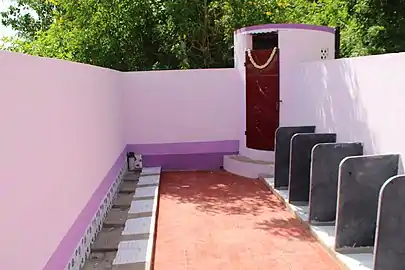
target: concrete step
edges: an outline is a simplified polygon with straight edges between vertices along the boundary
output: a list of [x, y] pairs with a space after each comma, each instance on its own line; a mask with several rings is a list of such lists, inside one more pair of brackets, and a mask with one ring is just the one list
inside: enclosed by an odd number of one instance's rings
[[120, 209], [112, 208], [107, 215], [105, 221], [104, 219], [103, 227], [110, 228], [116, 227], [120, 227], [124, 226], [128, 216], [128, 213], [129, 209], [125, 210]]
[[237, 155], [228, 155], [224, 157], [224, 168], [225, 170], [234, 174], [250, 178], [256, 179], [260, 176], [265, 176], [270, 177], [274, 175], [274, 162], [261, 160], [255, 160], [245, 156]]
[[123, 181], [138, 181], [140, 174], [140, 172], [128, 172], [126, 173], [125, 173], [123, 177]]
[[121, 241], [121, 235], [124, 228], [123, 227], [120, 227], [116, 228], [103, 228], [99, 234], [95, 242], [92, 247], [92, 252], [106, 252], [117, 251], [118, 249], [119, 242]]
[[104, 252], [97, 253], [99, 252], [93, 252], [87, 260], [82, 270], [111, 270], [112, 268], [112, 264], [117, 252], [108, 252], [102, 253]]
[[142, 172], [130, 173], [125, 173], [123, 180], [119, 188], [117, 196], [114, 200], [111, 208], [103, 222], [103, 226], [92, 246], [90, 256], [82, 269], [87, 270], [143, 270], [150, 269], [151, 265], [151, 255], [155, 234], [155, 226], [157, 214], [157, 210], [158, 194], [161, 168], [158, 167], [154, 168], [144, 168]]
[[113, 204], [113, 208], [125, 209], [129, 208], [133, 199], [135, 193], [129, 193], [127, 194], [119, 193], [117, 197], [114, 201]]
[[[139, 232], [141, 233], [128, 233], [128, 231], [135, 230], [141, 231], [146, 229], [142, 227], [138, 228], [138, 227], [133, 228], [132, 225], [129, 229], [127, 224], [125, 226], [109, 228], [103, 227], [98, 236], [95, 242], [92, 247], [92, 252], [113, 252], [118, 250], [119, 243], [123, 241], [132, 241], [146, 239], [149, 237], [146, 233]], [[143, 224], [137, 226], [142, 226]]]
[[136, 181], [124, 181], [121, 185], [119, 191], [121, 193], [131, 193], [135, 192], [136, 187], [138, 182]]

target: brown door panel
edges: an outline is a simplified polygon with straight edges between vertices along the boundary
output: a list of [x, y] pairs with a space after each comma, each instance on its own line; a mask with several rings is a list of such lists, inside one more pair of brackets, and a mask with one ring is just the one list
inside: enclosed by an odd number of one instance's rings
[[[246, 52], [246, 129], [246, 145], [248, 148], [274, 151], [274, 139], [275, 131], [279, 125], [279, 69], [278, 52], [275, 56], [272, 62], [264, 69], [258, 69], [250, 62], [250, 58]], [[257, 64], [261, 65], [265, 63], [272, 52], [272, 50], [251, 51], [252, 57]]]

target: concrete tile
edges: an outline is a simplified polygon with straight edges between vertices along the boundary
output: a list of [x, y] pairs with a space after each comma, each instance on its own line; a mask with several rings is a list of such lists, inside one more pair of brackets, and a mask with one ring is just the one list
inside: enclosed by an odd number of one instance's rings
[[335, 227], [334, 225], [328, 226], [323, 226], [311, 225], [310, 228], [312, 231], [323, 244], [327, 247], [331, 249], [335, 248], [334, 247], [335, 241]]
[[350, 270], [372, 270], [373, 268], [373, 255], [372, 253], [352, 254], [341, 254], [337, 253], [337, 258], [341, 260], [347, 267]]
[[129, 264], [147, 262], [151, 262], [152, 248], [153, 241], [147, 240], [135, 240], [133, 241], [124, 241], [119, 244], [118, 251], [116, 256], [113, 262], [113, 265]]
[[154, 227], [155, 223], [154, 221], [154, 217], [144, 217], [142, 218], [130, 219], [126, 221], [124, 229], [122, 232], [122, 236], [123, 235], [147, 234], [149, 233], [153, 234]]
[[304, 205], [301, 205], [291, 204], [291, 207], [301, 219], [305, 221], [309, 221], [309, 208], [308, 204]]
[[267, 177], [263, 178], [268, 187], [273, 187], [274, 189], [274, 177]]
[[111, 270], [113, 261], [116, 255], [116, 252], [107, 252], [105, 253], [91, 253], [89, 258], [87, 260], [82, 270]]
[[153, 198], [157, 197], [158, 191], [158, 186], [151, 186], [147, 187], [138, 187], [135, 192], [134, 198], [136, 199], [149, 198]]
[[160, 174], [161, 172], [161, 167], [149, 167], [147, 168], [142, 168], [141, 175], [145, 175]]
[[149, 239], [150, 235], [149, 233], [144, 233], [146, 234], [139, 234], [125, 235], [121, 235], [120, 239], [121, 243], [123, 241], [130, 241], [141, 240], [145, 240]]
[[120, 209], [116, 209], [112, 208], [108, 213], [104, 222], [103, 226], [108, 227], [117, 227], [122, 226], [124, 225], [126, 220], [127, 220], [128, 215], [128, 211], [127, 211]]
[[127, 172], [127, 173], [123, 175], [123, 180], [126, 181], [137, 181], [139, 179], [140, 173], [141, 172]]
[[115, 199], [113, 203], [113, 207], [118, 208], [123, 208], [130, 207], [131, 203], [133, 200], [133, 193], [131, 194], [118, 194], [117, 198]]
[[151, 199], [150, 200], [146, 200], [132, 201], [131, 204], [128, 214], [148, 213], [151, 213], [156, 210], [155, 207], [156, 209], [155, 203], [157, 203], [157, 200]]
[[92, 247], [92, 252], [101, 252], [114, 251], [118, 249], [119, 242], [121, 241], [121, 236], [123, 229], [124, 228], [103, 228], [102, 230], [97, 237], [95, 242]]
[[[151, 266], [151, 260], [153, 248], [154, 236], [159, 185], [161, 167], [157, 168], [145, 168], [141, 179], [138, 179], [139, 174], [127, 173], [124, 177], [125, 182], [120, 186], [120, 193], [114, 201], [113, 207], [109, 212], [104, 223], [104, 227], [98, 236], [93, 246], [93, 252], [103, 252], [98, 254], [106, 254], [111, 251], [113, 255], [109, 255], [109, 262], [105, 266], [97, 262], [102, 260], [102, 255], [95, 259], [94, 266], [99, 268], [88, 268], [84, 270], [96, 269], [101, 270], [149, 270]], [[112, 226], [120, 226], [118, 229]], [[92, 267], [90, 264], [85, 267]]]
[[112, 268], [112, 270], [147, 270], [151, 268], [147, 266], [148, 264], [149, 263], [142, 262], [140, 263], [122, 264], [113, 265]]
[[119, 189], [119, 192], [124, 193], [128, 193], [135, 192], [135, 190], [137, 186], [137, 182], [133, 181], [126, 181], [122, 183]]
[[137, 184], [138, 186], [145, 185], [158, 185], [160, 181], [160, 175], [149, 175], [145, 176], [141, 176]]

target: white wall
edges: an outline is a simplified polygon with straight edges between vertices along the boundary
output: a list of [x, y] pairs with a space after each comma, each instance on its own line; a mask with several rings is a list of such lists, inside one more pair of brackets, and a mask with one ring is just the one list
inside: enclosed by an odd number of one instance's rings
[[404, 74], [405, 60], [405, 53], [323, 61], [311, 63], [305, 63], [298, 66], [292, 79], [295, 83], [295, 89], [289, 93], [290, 102], [284, 104], [285, 108], [284, 125], [317, 125], [317, 132], [337, 132], [337, 138], [339, 142], [359, 141], [364, 143], [365, 149], [365, 154], [396, 153], [405, 154], [405, 125], [401, 122], [405, 114], [405, 78]]
[[174, 143], [179, 142], [200, 142], [227, 140], [238, 140], [241, 127], [242, 110], [240, 106], [242, 97], [240, 95], [240, 83], [236, 69], [207, 69], [203, 70], [182, 70], [124, 73], [123, 78], [126, 85], [124, 93], [124, 112], [126, 132], [126, 140], [128, 144]]
[[317, 61], [321, 61], [321, 49], [328, 49], [329, 51], [327, 59], [334, 59], [335, 48], [334, 33], [306, 30], [293, 30], [281, 30], [279, 33], [280, 61], [280, 98], [282, 102], [280, 105], [280, 126], [284, 126], [288, 123], [287, 119], [291, 105], [295, 100], [295, 92], [299, 85], [295, 84], [294, 75], [293, 73], [298, 63]]
[[0, 51], [0, 211], [2, 215], [0, 237], [3, 247], [0, 254], [1, 268], [11, 270], [34, 269], [42, 269], [112, 166], [125, 147], [122, 117], [122, 95], [120, 91], [120, 74], [110, 70], [53, 59], [41, 58], [14, 53]]

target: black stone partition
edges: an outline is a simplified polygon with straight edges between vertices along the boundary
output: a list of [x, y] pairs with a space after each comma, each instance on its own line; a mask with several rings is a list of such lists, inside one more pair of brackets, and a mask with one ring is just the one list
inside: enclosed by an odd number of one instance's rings
[[405, 175], [398, 176], [394, 176], [384, 184], [380, 192], [378, 210], [378, 215], [375, 244], [374, 249], [374, 265], [373, 270], [401, 270], [405, 269], [405, 194]]
[[289, 202], [309, 202], [310, 172], [311, 156], [312, 148], [317, 144], [321, 143], [336, 142], [336, 134], [332, 133], [302, 133], [300, 134], [296, 134], [291, 138], [290, 155], [290, 162], [289, 185]]
[[309, 222], [334, 222], [336, 218], [336, 211], [338, 187], [338, 178], [339, 164], [345, 157], [352, 156], [358, 156], [363, 154], [363, 147], [361, 143], [321, 143], [312, 148], [312, 157], [310, 183], [309, 214]]
[[275, 137], [275, 157], [274, 180], [274, 188], [287, 188], [289, 183], [289, 176], [290, 154], [290, 143], [291, 139], [295, 134], [300, 133], [314, 133], [316, 126], [289, 126], [287, 127], [280, 127], [276, 130]]
[[391, 177], [397, 174], [398, 168], [399, 155], [369, 155], [371, 156], [348, 157], [341, 162], [339, 172], [338, 197], [336, 221], [335, 249], [362, 247], [370, 247], [374, 245], [377, 216], [377, 209], [379, 192], [383, 184]]

